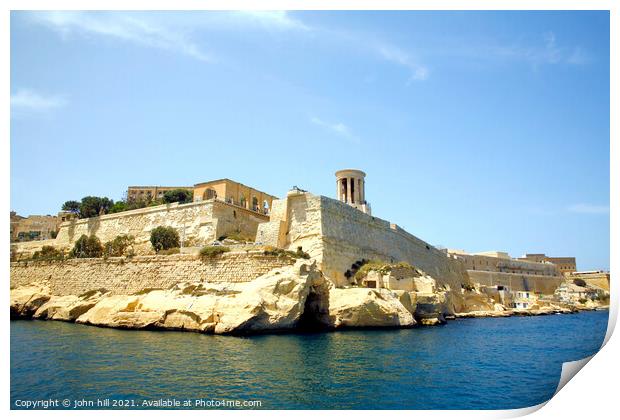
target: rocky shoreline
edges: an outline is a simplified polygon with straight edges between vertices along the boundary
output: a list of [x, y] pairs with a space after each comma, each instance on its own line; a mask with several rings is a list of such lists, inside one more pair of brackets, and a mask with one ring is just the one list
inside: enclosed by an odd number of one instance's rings
[[169, 289], [146, 289], [130, 295], [115, 295], [103, 289], [94, 290], [78, 295], [59, 296], [52, 294], [44, 282], [11, 289], [10, 319], [29, 319], [56, 320], [103, 327], [130, 329], [165, 329], [217, 334], [249, 334], [306, 329], [326, 330], [360, 328], [404, 328], [445, 324], [450, 319], [482, 317], [532, 316], [576, 312], [585, 308], [552, 306], [531, 310], [509, 310], [490, 301], [486, 296], [475, 292], [457, 293], [447, 290], [430, 294], [358, 287], [352, 288], [335, 288], [312, 263], [299, 262], [293, 265], [274, 270], [250, 282], [242, 283], [179, 283]]

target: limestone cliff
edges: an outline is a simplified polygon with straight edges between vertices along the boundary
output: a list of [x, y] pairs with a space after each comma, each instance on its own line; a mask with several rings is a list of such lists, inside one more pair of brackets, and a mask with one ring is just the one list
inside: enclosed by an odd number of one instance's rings
[[[359, 288], [349, 289], [336, 289], [323, 276], [314, 263], [298, 262], [292, 265], [276, 269], [250, 282], [242, 283], [179, 283], [168, 289], [146, 289], [133, 294], [123, 295], [113, 294], [104, 289], [91, 291], [78, 295], [55, 296], [44, 285], [32, 284], [11, 289], [11, 318], [33, 318], [68, 321], [98, 326], [134, 329], [175, 329], [220, 334], [235, 334], [292, 329], [311, 326], [321, 328], [403, 326], [414, 326], [411, 302], [394, 292], [386, 290], [380, 291]], [[409, 302], [407, 307], [400, 301]]]

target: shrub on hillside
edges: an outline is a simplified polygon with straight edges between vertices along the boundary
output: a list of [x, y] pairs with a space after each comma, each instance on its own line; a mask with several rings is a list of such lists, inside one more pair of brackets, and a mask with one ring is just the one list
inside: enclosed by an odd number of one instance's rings
[[64, 252], [55, 248], [52, 246], [43, 246], [41, 250], [33, 253], [32, 260], [60, 260], [64, 259]]
[[230, 248], [223, 246], [204, 246], [200, 251], [200, 256], [204, 258], [211, 258], [216, 257], [226, 252], [230, 252]]
[[180, 252], [180, 248], [176, 247], [175, 248], [163, 249], [157, 252], [158, 255], [168, 255], [179, 254]]
[[151, 231], [150, 241], [153, 247], [156, 252], [172, 248], [178, 248], [180, 244], [179, 235], [177, 231], [173, 227], [159, 226]]
[[222, 241], [226, 239], [227, 239], [239, 242], [252, 242], [255, 240], [254, 239], [247, 235], [242, 234], [241, 232], [237, 230], [231, 233], [228, 233], [219, 237], [218, 236], [218, 241]]
[[354, 277], [357, 282], [361, 282], [368, 274], [372, 270], [380, 272], [382, 274], [386, 274], [389, 268], [389, 264], [381, 261], [372, 260], [364, 263], [363, 265], [358, 268], [354, 275]]
[[300, 258], [305, 259], [309, 259], [310, 257], [308, 253], [304, 252], [300, 245], [295, 252], [289, 250], [285, 250], [280, 248], [276, 248], [271, 246], [267, 246], [264, 250], [264, 255], [269, 255], [283, 257], [289, 257], [295, 259]]
[[70, 257], [75, 258], [97, 258], [103, 256], [103, 247], [99, 239], [94, 235], [88, 236], [83, 234], [76, 242], [73, 248], [70, 253]]
[[118, 257], [126, 255], [131, 250], [134, 243], [134, 237], [131, 235], [118, 235], [114, 240], [106, 242], [104, 245], [104, 256], [109, 257]]

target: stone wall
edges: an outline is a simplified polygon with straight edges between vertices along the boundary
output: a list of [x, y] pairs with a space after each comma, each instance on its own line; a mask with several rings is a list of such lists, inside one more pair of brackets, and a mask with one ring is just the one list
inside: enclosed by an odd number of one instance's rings
[[135, 239], [135, 249], [138, 254], [151, 254], [150, 231], [158, 226], [170, 226], [176, 229], [183, 240], [185, 246], [198, 246], [208, 244], [219, 237], [229, 233], [238, 232], [250, 238], [254, 238], [259, 224], [268, 220], [267, 216], [221, 201], [210, 200], [193, 203], [183, 204], [175, 203], [128, 211], [91, 218], [72, 220], [61, 224], [57, 238], [51, 241], [41, 241], [37, 244], [29, 243], [18, 243], [12, 245], [17, 254], [24, 256], [30, 255], [44, 245], [50, 245], [68, 250], [82, 234], [97, 236], [102, 243], [112, 240], [119, 235], [133, 235]]
[[323, 243], [323, 267], [328, 277], [332, 278], [337, 284], [346, 284], [345, 272], [357, 261], [364, 259], [371, 260], [375, 259], [394, 263], [407, 262], [419, 268], [438, 281], [439, 285], [449, 285], [452, 290], [460, 290], [462, 284], [469, 282], [467, 274], [460, 262], [449, 258], [442, 252], [394, 224], [382, 219], [371, 216], [338, 201], [325, 197], [320, 197], [321, 213], [321, 227]]
[[572, 282], [576, 279], [584, 280], [587, 284], [609, 291], [610, 289], [610, 274], [605, 272], [576, 272], [566, 276], [568, 281]]
[[549, 294], [553, 294], [555, 290], [565, 279], [563, 276], [552, 276], [530, 275], [484, 271], [472, 270], [468, 270], [469, 277], [472, 282], [488, 286], [502, 285], [509, 287], [511, 291], [532, 291], [536, 293]]
[[[467, 273], [459, 261], [449, 258], [436, 248], [389, 222], [369, 215], [339, 201], [322, 196], [316, 196], [309, 193], [299, 193], [291, 192], [285, 200], [286, 217], [279, 216], [284, 222], [282, 228], [285, 232], [285, 241], [280, 246], [293, 250], [300, 246], [316, 260], [325, 276], [338, 286], [348, 285], [349, 281], [344, 274], [355, 262], [364, 259], [391, 262], [407, 262], [421, 269], [438, 280], [440, 285], [448, 284], [454, 290], [460, 290], [461, 284], [468, 283]], [[283, 204], [274, 202], [274, 208]]]
[[146, 256], [138, 256], [128, 259], [123, 258], [95, 259], [74, 259], [62, 261], [38, 262], [12, 262], [10, 269], [11, 288], [33, 283], [46, 283], [50, 288], [50, 293], [58, 295], [77, 295], [95, 289], [104, 288], [115, 294], [130, 294], [149, 288], [168, 288], [179, 282], [201, 282], [233, 283], [250, 281], [276, 268], [292, 264], [291, 259], [267, 255], [256, 251], [227, 253], [212, 259], [203, 259], [194, 255]]
[[500, 272], [529, 275], [554, 276], [560, 276], [561, 272], [555, 264], [507, 258], [499, 258], [494, 256], [490, 256], [477, 254], [467, 254], [451, 252], [451, 256], [462, 261], [467, 270]]

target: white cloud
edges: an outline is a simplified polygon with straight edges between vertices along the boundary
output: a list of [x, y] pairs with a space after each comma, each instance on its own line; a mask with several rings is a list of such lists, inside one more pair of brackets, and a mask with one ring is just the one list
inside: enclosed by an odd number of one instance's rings
[[58, 95], [54, 95], [48, 96], [41, 94], [29, 89], [21, 89], [11, 95], [10, 100], [11, 110], [12, 114], [16, 112], [18, 113], [23, 112], [43, 112], [62, 107], [66, 105], [66, 101], [65, 97]]
[[326, 129], [331, 132], [354, 142], [359, 142], [359, 139], [354, 135], [349, 127], [343, 123], [339, 122], [334, 123], [328, 122], [316, 117], [311, 117], [310, 120], [312, 123], [316, 125]]
[[422, 81], [427, 79], [429, 75], [429, 71], [428, 68], [418, 63], [406, 52], [396, 46], [384, 44], [378, 44], [375, 48], [381, 57], [386, 60], [397, 64], [407, 68], [410, 72], [410, 76], [408, 82], [408, 84], [414, 81]]
[[605, 214], [609, 213], [609, 206], [600, 205], [596, 205], [586, 204], [581, 203], [572, 205], [567, 208], [569, 212], [579, 213], [584, 214]]
[[238, 11], [234, 14], [239, 17], [244, 18], [250, 21], [258, 24], [268, 29], [289, 30], [299, 30], [308, 31], [312, 29], [301, 21], [292, 17], [287, 11], [251, 11]]
[[61, 12], [34, 12], [30, 14], [33, 21], [47, 26], [59, 32], [64, 36], [76, 33], [84, 35], [94, 35], [115, 38], [143, 46], [173, 51], [189, 56], [202, 61], [212, 61], [211, 57], [202, 51], [190, 38], [188, 34], [178, 29], [174, 30], [159, 21], [149, 19], [143, 14], [129, 13], [87, 12], [63, 11]]

